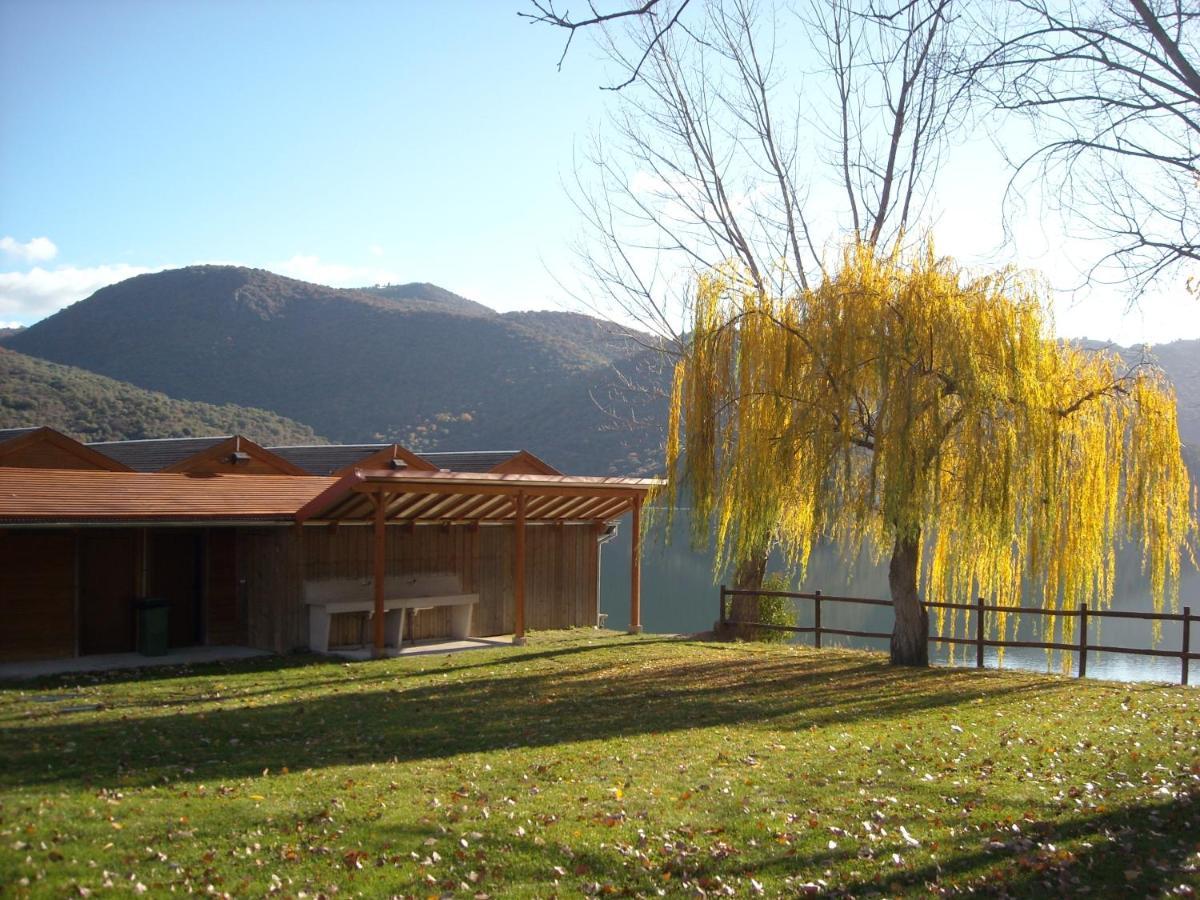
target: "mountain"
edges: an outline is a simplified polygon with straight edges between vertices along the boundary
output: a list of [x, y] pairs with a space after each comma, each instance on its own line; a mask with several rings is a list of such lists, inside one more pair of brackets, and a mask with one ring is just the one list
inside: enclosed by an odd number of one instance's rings
[[1180, 434], [1183, 442], [1200, 446], [1200, 339], [1176, 341], [1152, 346], [1148, 349], [1155, 361], [1161, 366], [1176, 387]]
[[416, 311], [456, 313], [462, 315], [485, 316], [496, 316], [496, 312], [490, 308], [432, 284], [426, 283], [409, 283], [398, 285], [387, 284], [355, 289], [350, 289], [350, 293], [364, 293], [395, 302], [394, 308]]
[[[590, 316], [564, 312], [501, 313], [438, 286], [420, 283], [339, 290], [287, 278], [261, 270], [223, 266], [199, 266], [139, 276], [109, 287], [35, 325], [3, 339], [3, 345], [37, 357], [79, 367], [181, 399], [264, 408], [308, 425], [331, 440], [349, 442], [396, 440], [419, 451], [527, 448], [571, 473], [648, 474], [661, 471], [670, 375], [669, 361], [650, 348], [650, 336]], [[1200, 341], [1180, 341], [1148, 348], [1177, 386], [1183, 440], [1200, 445]], [[1142, 351], [1120, 350], [1132, 360]]]
[[654, 446], [661, 446], [662, 417], [640, 434], [614, 438], [606, 430], [613, 420], [591, 400], [590, 388], [620, 379], [615, 368], [643, 352], [639, 334], [587, 316], [557, 312], [500, 314], [435, 286], [418, 284], [347, 290], [306, 283], [260, 270], [223, 266], [199, 266], [137, 276], [104, 289], [4, 341], [6, 348], [96, 372], [174, 397], [265, 408], [303, 422], [335, 441], [398, 440], [417, 451], [525, 448], [558, 462], [555, 450], [565, 449], [571, 472], [626, 472], [633, 451], [643, 472]]
[[[527, 406], [529, 419], [535, 421], [556, 421], [564, 410], [587, 411], [589, 421], [594, 423], [585, 440], [573, 429], [554, 429], [543, 437], [544, 457], [565, 470], [605, 475], [660, 475], [663, 471], [666, 429], [673, 362], [655, 349], [639, 349], [636, 353], [570, 376], [550, 385]], [[515, 421], [499, 432], [498, 445], [519, 446], [523, 425]], [[602, 460], [602, 465], [588, 465], [594, 460]]]
[[0, 347], [0, 428], [47, 425], [82, 441], [124, 440], [240, 433], [262, 444], [307, 444], [324, 442], [311, 428], [267, 410], [178, 400], [78, 368], [52, 363]]
[[1200, 339], [1191, 339], [1141, 347], [1121, 347], [1095, 341], [1082, 341], [1082, 347], [1094, 350], [1109, 350], [1115, 352], [1132, 365], [1144, 360], [1160, 366], [1176, 389], [1179, 427], [1181, 439], [1185, 444], [1200, 445]]
[[0, 328], [0, 341], [6, 338], [16, 334], [25, 329], [21, 326], [15, 326], [13, 327], [6, 327]]

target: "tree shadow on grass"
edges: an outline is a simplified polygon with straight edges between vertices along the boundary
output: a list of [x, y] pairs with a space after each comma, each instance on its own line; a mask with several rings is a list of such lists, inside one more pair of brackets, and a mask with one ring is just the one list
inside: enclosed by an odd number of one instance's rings
[[[385, 664], [361, 671], [364, 678], [316, 683], [313, 696], [293, 696], [304, 685], [283, 685], [291, 695], [271, 703], [271, 692], [236, 696], [202, 711], [189, 701], [168, 709], [128, 707], [0, 729], [0, 750], [5, 760], [0, 785], [146, 785], [165, 778], [228, 779], [257, 775], [266, 767], [310, 768], [440, 758], [460, 754], [674, 732], [692, 728], [764, 724], [794, 730], [867, 720], [886, 720], [933, 708], [952, 707], [976, 698], [1069, 690], [1050, 679], [993, 678], [950, 670], [905, 671], [902, 676], [879, 659], [861, 654], [810, 653], [802, 656], [754, 653], [685, 660], [638, 651], [652, 642], [633, 642], [544, 652], [504, 655], [504, 663], [527, 662], [532, 672], [509, 666], [495, 674], [495, 662], [427, 668], [424, 673]], [[570, 667], [547, 666], [547, 660], [566, 653], [581, 655]]]
[[[191, 688], [174, 694], [158, 692], [147, 698], [130, 697], [108, 707], [124, 710], [177, 709], [192, 705], [209, 705], [219, 698], [233, 703], [300, 691], [304, 692], [351, 685], [359, 689], [372, 683], [394, 686], [399, 678], [427, 676], [434, 667], [452, 667], [456, 673], [509, 665], [551, 662], [583, 652], [595, 652], [600, 646], [574, 646], [547, 649], [505, 648], [485, 655], [482, 661], [465, 664], [461, 651], [419, 654], [382, 660], [354, 660], [336, 656], [306, 653], [157, 668], [150, 670], [128, 669], [97, 673], [67, 673], [18, 682], [0, 683], [0, 697], [8, 693], [69, 691], [134, 683], [158, 686], [179, 680]], [[25, 712], [7, 721], [60, 720], [65, 713], [91, 712], [98, 708], [88, 695], [62, 696], [66, 699], [80, 699], [80, 704], [47, 705], [41, 713]], [[303, 673], [301, 681], [273, 681], [261, 687], [246, 688], [241, 681], [259, 674], [270, 676], [282, 673]], [[683, 640], [665, 637], [637, 640], [639, 647]], [[212, 691], [195, 690], [197, 679], [213, 680]], [[388, 664], [398, 662], [405, 668], [395, 668]], [[0, 715], [0, 728], [7, 717]], [[218, 683], [231, 680], [218, 689]]]
[[[596, 651], [606, 640], [606, 636], [598, 636], [593, 643], [579, 645], [575, 636], [569, 646], [540, 645], [538, 649], [484, 645], [465, 651], [431, 651], [383, 660], [356, 660], [331, 654], [302, 652], [193, 663], [82, 672], [68, 672], [25, 679], [0, 681], [0, 693], [63, 690], [134, 683], [144, 684], [201, 678], [214, 678], [277, 673], [305, 669], [310, 670], [376, 667], [395, 661], [425, 663], [439, 659], [460, 661], [464, 652], [474, 658], [478, 652], [483, 651], [483, 660], [467, 665], [459, 664], [458, 668], [465, 669], [534, 662]], [[670, 636], [638, 639], [636, 646], [683, 642], [689, 638]], [[376, 680], [391, 680], [395, 673], [389, 672], [374, 676]], [[306, 687], [314, 686], [320, 682], [306, 682]]]
[[[985, 839], [972, 851], [949, 856], [906, 873], [903, 883], [917, 887], [933, 883], [951, 887], [951, 893], [970, 893], [977, 896], [1041, 897], [1077, 895], [1141, 897], [1160, 896], [1181, 883], [1200, 885], [1194, 862], [1200, 830], [1200, 793], [1180, 793], [1165, 802], [1129, 805], [1101, 812], [1083, 813], [1061, 821], [1034, 823], [1023, 837], [1001, 833]], [[866, 878], [842, 887], [851, 895], [889, 892], [893, 877]]]
[[[1180, 884], [1200, 885], [1193, 858], [1200, 829], [1200, 794], [1183, 792], [1161, 802], [1132, 804], [1108, 810], [1083, 812], [1060, 820], [1025, 823], [1025, 835], [1005, 831], [975, 836], [975, 846], [966, 850], [939, 848], [936, 861], [867, 875], [836, 885], [838, 892], [848, 896], [863, 896], [937, 892], [959, 895], [1039, 898], [1080, 895], [1123, 897], [1159, 896]], [[759, 870], [802, 874], [806, 865], [792, 858], [778, 857]]]
[[[1162, 802], [1138, 804], [1029, 826], [1027, 837], [1005, 833], [974, 835], [969, 848], [938, 847], [936, 861], [901, 844], [901, 864], [893, 863], [891, 845], [873, 847], [869, 858], [858, 851], [869, 844], [844, 841], [838, 849], [798, 850], [767, 840], [751, 845], [723, 829], [705, 830], [684, 825], [642, 830], [631, 820], [612, 829], [612, 839], [595, 846], [572, 846], [555, 832], [546, 832], [548, 839], [522, 832], [474, 834], [468, 844], [459, 844], [456, 834], [430, 824], [380, 823], [373, 826], [370, 845], [361, 848], [364, 865], [386, 866], [411, 851], [428, 859], [431, 849], [441, 849], [443, 861], [418, 870], [435, 878], [432, 884], [417, 877], [395, 888], [456, 890], [469, 871], [481, 876], [477, 890], [531, 890], [535, 893], [653, 895], [658, 888], [695, 895], [753, 879], [773, 881], [778, 893], [804, 894], [803, 885], [827, 884], [821, 895], [844, 896], [959, 895], [1038, 898], [1064, 896], [1160, 896], [1181, 884], [1197, 884], [1193, 863], [1200, 805], [1195, 796], [1184, 794]], [[927, 860], [913, 865], [904, 858]]]

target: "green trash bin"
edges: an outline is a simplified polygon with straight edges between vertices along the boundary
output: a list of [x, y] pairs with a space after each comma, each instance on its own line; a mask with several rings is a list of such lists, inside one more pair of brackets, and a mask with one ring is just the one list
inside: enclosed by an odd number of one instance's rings
[[151, 598], [135, 602], [137, 622], [137, 648], [139, 653], [146, 656], [162, 656], [168, 654], [169, 616], [169, 603], [163, 599]]

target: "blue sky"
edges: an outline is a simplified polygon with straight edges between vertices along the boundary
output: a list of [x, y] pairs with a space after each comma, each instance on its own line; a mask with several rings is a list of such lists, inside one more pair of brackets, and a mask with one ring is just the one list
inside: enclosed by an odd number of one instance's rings
[[[574, 212], [560, 185], [564, 167], [571, 164], [573, 141], [599, 119], [601, 77], [583, 46], [557, 74], [558, 37], [518, 20], [512, 3], [438, 4], [410, 2], [93, 2], [1, 0], [0, 5], [0, 233], [21, 244], [44, 236], [58, 248], [53, 260], [10, 253], [0, 266], [9, 269], [124, 266], [153, 268], [199, 261], [228, 261], [291, 270], [292, 274], [353, 284], [383, 279], [432, 281], [504, 307], [550, 306], [556, 298], [541, 257], [561, 251], [564, 223]], [[46, 311], [10, 308], [0, 318], [28, 319]]]
[[[30, 323], [110, 282], [143, 271], [200, 262], [237, 262], [338, 286], [390, 281], [431, 281], [499, 309], [570, 307], [555, 278], [576, 283], [570, 243], [581, 224], [562, 184], [571, 180], [575, 148], [601, 123], [612, 96], [597, 88], [611, 79], [586, 42], [577, 41], [562, 72], [556, 71], [562, 36], [517, 19], [522, 0], [441, 3], [232, 0], [141, 2], [134, 0], [0, 0], [0, 322]], [[1128, 341], [1200, 336], [1200, 314], [1178, 316], [1179, 301], [1149, 305], [1127, 318], [1119, 295], [1101, 296], [1059, 310], [1060, 331]], [[998, 214], [979, 215], [992, 202], [984, 198], [968, 209], [947, 205], [937, 229], [951, 235], [953, 252], [989, 258], [999, 237]], [[947, 196], [966, 196], [953, 188], [954, 177], [981, 198], [979, 172], [988, 150], [976, 147], [958, 155]], [[1053, 235], [1020, 262], [1053, 267], [1056, 255]], [[1003, 187], [997, 173], [988, 190]]]

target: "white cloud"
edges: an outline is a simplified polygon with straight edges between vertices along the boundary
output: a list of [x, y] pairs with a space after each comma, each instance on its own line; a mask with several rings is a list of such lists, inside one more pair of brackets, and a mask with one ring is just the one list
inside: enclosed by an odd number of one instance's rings
[[4, 236], [0, 241], [0, 250], [8, 255], [29, 263], [46, 262], [53, 259], [57, 255], [58, 249], [50, 239], [45, 237], [36, 237], [27, 242], [22, 243], [10, 236]]
[[402, 280], [396, 273], [375, 267], [354, 266], [322, 261], [318, 256], [298, 254], [285, 261], [267, 265], [266, 268], [279, 274], [319, 284], [340, 287], [360, 287], [380, 283], [398, 282]]
[[87, 297], [100, 288], [152, 270], [147, 268], [123, 264], [113, 264], [84, 268], [67, 266], [51, 269], [36, 267], [26, 272], [0, 272], [0, 317], [24, 324], [30, 324], [70, 304]]
[[[73, 303], [86, 298], [102, 287], [142, 274], [174, 266], [147, 267], [120, 263], [85, 267], [64, 266], [49, 268], [38, 266], [24, 272], [0, 272], [0, 319], [1, 327], [31, 324]], [[314, 255], [298, 254], [285, 261], [265, 264], [263, 268], [284, 275], [316, 283], [339, 287], [360, 287], [380, 283], [404, 281], [397, 273], [376, 267], [347, 265], [324, 261]], [[236, 261], [216, 262], [209, 260], [199, 264], [247, 265]], [[0, 242], [0, 249], [8, 249], [7, 238]]]
[[368, 246], [368, 250], [372, 256], [381, 257], [385, 255], [385, 251], [383, 247], [375, 242]]

